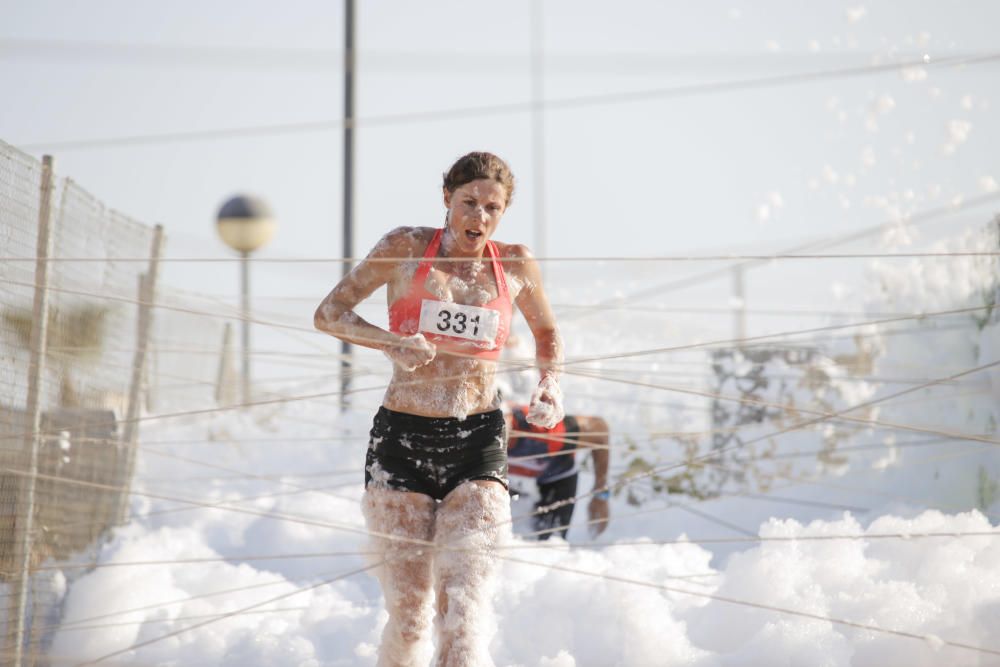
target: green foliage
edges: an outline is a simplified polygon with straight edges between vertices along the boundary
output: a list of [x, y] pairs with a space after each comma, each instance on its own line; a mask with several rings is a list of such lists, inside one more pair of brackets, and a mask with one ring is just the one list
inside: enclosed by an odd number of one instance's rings
[[[616, 497], [625, 492], [625, 499], [628, 504], [638, 507], [651, 498], [647, 495], [672, 494], [681, 494], [701, 500], [711, 497], [712, 493], [705, 488], [705, 481], [699, 473], [704, 469], [704, 464], [696, 459], [698, 452], [697, 438], [679, 440], [685, 451], [685, 461], [683, 466], [669, 466], [663, 474], [656, 472], [657, 468], [666, 467], [661, 463], [652, 463], [638, 453], [639, 448], [633, 439], [625, 437], [625, 449], [628, 462], [626, 468], [611, 486]], [[645, 483], [641, 487], [629, 481], [640, 477]], [[676, 469], [681, 471], [672, 474]], [[644, 492], [648, 487], [649, 493]]]
[[[86, 405], [79, 386], [79, 379], [86, 374], [72, 371], [86, 370], [79, 367], [95, 364], [101, 359], [107, 337], [106, 326], [111, 309], [105, 305], [82, 303], [67, 307], [54, 307], [49, 309], [46, 337], [46, 363], [59, 370], [59, 405], [65, 407], [82, 407]], [[26, 308], [11, 308], [1, 314], [6, 329], [14, 332], [19, 344], [26, 348], [30, 346], [33, 323], [33, 312]]]
[[[50, 308], [48, 316], [48, 323], [46, 353], [78, 362], [92, 361], [100, 358], [106, 335], [106, 322], [111, 310], [107, 306], [91, 304], [83, 304], [68, 308]], [[30, 345], [33, 317], [32, 311], [24, 308], [13, 308], [3, 313], [2, 317], [7, 328], [15, 332], [19, 342], [26, 348]]]
[[984, 466], [980, 465], [978, 471], [977, 498], [977, 506], [984, 511], [991, 507], [998, 498], [998, 491], [1000, 491], [1000, 483], [990, 475]]

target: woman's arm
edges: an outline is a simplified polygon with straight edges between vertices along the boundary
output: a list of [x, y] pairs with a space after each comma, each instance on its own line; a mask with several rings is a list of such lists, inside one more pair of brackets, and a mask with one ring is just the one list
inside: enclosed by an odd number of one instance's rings
[[314, 325], [318, 329], [350, 343], [384, 351], [395, 362], [407, 369], [411, 370], [432, 360], [435, 353], [434, 346], [425, 340], [422, 335], [403, 337], [371, 324], [356, 313], [355, 307], [380, 287], [391, 281], [404, 258], [412, 257], [414, 228], [397, 228], [384, 236], [364, 260], [339, 282], [317, 307], [314, 316]]
[[510, 271], [523, 285], [514, 302], [524, 316], [535, 341], [535, 356], [540, 375], [539, 385], [532, 397], [527, 421], [537, 425], [549, 427], [553, 426], [563, 418], [562, 397], [557, 380], [562, 370], [563, 356], [563, 344], [542, 283], [541, 272], [537, 262], [526, 247], [521, 245], [508, 246], [506, 256], [517, 261], [508, 262]]

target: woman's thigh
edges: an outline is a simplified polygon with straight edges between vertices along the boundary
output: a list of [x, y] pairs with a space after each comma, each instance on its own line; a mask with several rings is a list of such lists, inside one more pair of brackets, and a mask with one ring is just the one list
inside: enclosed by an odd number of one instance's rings
[[382, 540], [400, 545], [411, 545], [417, 548], [426, 547], [432, 539], [435, 513], [435, 502], [429, 495], [371, 485], [365, 492], [363, 499], [363, 511], [368, 529], [375, 540]]

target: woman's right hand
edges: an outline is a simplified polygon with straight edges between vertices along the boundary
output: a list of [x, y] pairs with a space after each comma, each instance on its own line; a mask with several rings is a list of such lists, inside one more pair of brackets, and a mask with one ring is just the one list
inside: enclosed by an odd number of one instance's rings
[[431, 362], [436, 357], [436, 347], [425, 338], [420, 332], [416, 334], [400, 338], [396, 344], [386, 347], [383, 352], [395, 365], [406, 371], [411, 372]]

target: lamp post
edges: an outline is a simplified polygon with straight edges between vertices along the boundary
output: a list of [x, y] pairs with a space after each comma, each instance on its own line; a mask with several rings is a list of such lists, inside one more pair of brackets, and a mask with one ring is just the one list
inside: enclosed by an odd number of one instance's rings
[[217, 231], [224, 242], [239, 253], [241, 258], [242, 369], [242, 403], [247, 404], [250, 400], [250, 308], [249, 285], [249, 258], [250, 254], [269, 242], [275, 231], [275, 223], [270, 207], [259, 198], [247, 195], [237, 195], [224, 202], [217, 215]]

